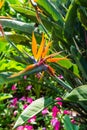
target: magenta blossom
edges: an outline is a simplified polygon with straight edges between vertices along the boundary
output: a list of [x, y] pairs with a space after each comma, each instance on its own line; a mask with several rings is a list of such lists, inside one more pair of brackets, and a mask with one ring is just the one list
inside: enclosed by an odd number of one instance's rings
[[17, 129], [15, 130], [24, 130], [24, 126], [21, 126], [17, 127]]
[[63, 76], [60, 74], [58, 77], [59, 79], [63, 79]]
[[25, 81], [27, 78], [26, 74], [24, 77]]
[[60, 128], [60, 122], [56, 119], [58, 118], [53, 118], [51, 121], [51, 123], [54, 128], [54, 130], [59, 130]]
[[32, 123], [36, 121], [36, 116], [31, 117], [28, 121], [28, 123]]
[[29, 125], [30, 126], [26, 125], [23, 127], [27, 129], [23, 129], [26, 130], [33, 130], [33, 126]]
[[21, 101], [26, 101], [26, 97], [24, 96], [19, 99]]
[[33, 99], [29, 97], [28, 96], [26, 100], [27, 102], [27, 103], [31, 104], [33, 101]]
[[56, 100], [60, 101], [56, 103], [60, 106], [62, 106], [62, 101], [61, 103], [62, 98], [58, 97], [57, 96]]
[[32, 86], [33, 85], [28, 85], [26, 88], [26, 90], [31, 90]]
[[70, 115], [71, 113], [72, 112], [68, 110], [64, 110], [63, 114]]
[[17, 98], [13, 98], [11, 101], [11, 103], [10, 107], [16, 107], [18, 100]]
[[24, 126], [20, 126], [15, 130], [35, 130], [32, 128], [34, 127], [30, 125], [26, 125]]
[[77, 122], [73, 119], [71, 120], [72, 124], [75, 124]]
[[14, 117], [15, 116], [19, 113], [18, 112], [16, 109], [13, 113]]
[[13, 91], [17, 90], [17, 89], [16, 85], [12, 85], [11, 90]]
[[58, 106], [54, 106], [52, 109], [52, 117], [56, 118], [54, 117], [56, 117], [58, 112], [60, 112], [60, 110], [56, 107]]
[[26, 109], [28, 106], [28, 104], [24, 104], [23, 107], [23, 109]]
[[45, 115], [49, 113], [48, 109], [46, 107], [43, 111], [42, 109], [42, 115]]

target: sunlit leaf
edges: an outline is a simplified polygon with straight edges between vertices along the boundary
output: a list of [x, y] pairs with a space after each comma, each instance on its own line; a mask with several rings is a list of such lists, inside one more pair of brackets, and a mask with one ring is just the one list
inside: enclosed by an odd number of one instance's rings
[[52, 103], [53, 103], [52, 99], [50, 98], [44, 99], [46, 98], [41, 98], [39, 99], [38, 99], [32, 102], [21, 114], [17, 120], [15, 126], [14, 124], [14, 128], [15, 128], [23, 124], [29, 119], [40, 112], [41, 111], [46, 107], [50, 105]]
[[87, 85], [83, 85], [81, 86], [80, 86], [74, 89], [67, 95], [65, 95], [67, 96], [63, 99], [69, 101], [74, 101], [72, 102], [76, 101], [75, 102], [83, 101], [87, 102]]
[[9, 98], [12, 98], [12, 95], [10, 94], [5, 93], [1, 93], [0, 96], [0, 101], [2, 101]]

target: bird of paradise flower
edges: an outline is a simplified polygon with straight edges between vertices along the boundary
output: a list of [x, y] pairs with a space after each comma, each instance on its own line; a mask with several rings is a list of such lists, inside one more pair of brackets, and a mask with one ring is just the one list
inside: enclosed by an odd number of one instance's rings
[[45, 45], [46, 41], [45, 36], [44, 38], [44, 34], [42, 34], [42, 38], [41, 43], [39, 48], [38, 50], [37, 43], [34, 33], [32, 35], [32, 51], [35, 61], [35, 63], [27, 66], [25, 69], [17, 73], [10, 76], [10, 78], [14, 78], [15, 77], [20, 76], [20, 75], [25, 73], [32, 69], [36, 68], [34, 67], [40, 67], [38, 66], [44, 65], [47, 69], [47, 70], [50, 74], [54, 76], [55, 75], [55, 71], [50, 65], [46, 64], [50, 62], [55, 62], [53, 63], [60, 61], [61, 60], [68, 59], [66, 57], [60, 58], [54, 57], [60, 53], [60, 52], [55, 53], [53, 54], [47, 55], [47, 54], [52, 42], [50, 40], [47, 45]]

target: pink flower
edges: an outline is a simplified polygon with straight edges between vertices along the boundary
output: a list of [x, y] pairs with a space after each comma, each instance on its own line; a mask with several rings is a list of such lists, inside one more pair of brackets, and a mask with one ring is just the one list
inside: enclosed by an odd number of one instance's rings
[[26, 90], [31, 90], [32, 86], [33, 85], [28, 85], [26, 88]]
[[42, 115], [45, 115], [49, 113], [48, 109], [46, 107], [43, 111], [42, 109]]
[[28, 123], [32, 123], [36, 121], [36, 116], [31, 117], [28, 121]]
[[46, 130], [46, 127], [43, 127], [42, 130]]
[[64, 110], [63, 114], [67, 114], [68, 115], [72, 113], [68, 110]]
[[52, 109], [52, 117], [56, 118], [54, 117], [56, 117], [58, 112], [60, 112], [60, 111], [55, 105]]
[[11, 100], [11, 103], [10, 107], [16, 107], [18, 99], [16, 98], [15, 98]]
[[14, 91], [17, 89], [16, 85], [12, 85], [12, 86], [11, 90]]
[[26, 101], [27, 99], [27, 103], [31, 104], [33, 101], [33, 99], [28, 97], [27, 97]]
[[13, 113], [14, 117], [15, 116], [19, 113], [18, 112], [16, 109]]
[[25, 81], [27, 78], [26, 74], [24, 77]]
[[62, 101], [61, 103], [62, 98], [58, 97], [57, 96], [56, 100], [60, 101], [56, 103], [60, 106], [62, 106]]
[[24, 104], [23, 107], [23, 109], [26, 109], [28, 106], [28, 104]]
[[77, 122], [73, 119], [71, 120], [72, 124], [75, 124]]
[[26, 97], [24, 96], [19, 99], [21, 101], [26, 101]]
[[33, 126], [29, 125], [30, 126], [26, 125], [24, 126], [20, 126], [15, 130], [33, 130]]
[[24, 126], [21, 126], [17, 127], [17, 129], [15, 130], [24, 130]]
[[51, 121], [51, 123], [54, 128], [54, 130], [59, 130], [60, 128], [60, 122], [56, 119], [58, 118], [53, 118]]
[[26, 130], [33, 130], [33, 126], [29, 125], [30, 126], [26, 125], [23, 127], [27, 129], [23, 129]]
[[60, 74], [58, 77], [59, 79], [63, 79], [63, 76]]

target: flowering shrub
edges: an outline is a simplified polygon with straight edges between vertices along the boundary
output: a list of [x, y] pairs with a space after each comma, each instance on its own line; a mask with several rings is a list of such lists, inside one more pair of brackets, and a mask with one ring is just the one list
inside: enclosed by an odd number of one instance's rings
[[87, 59], [87, 9], [87, 0], [51, 0], [0, 0], [0, 130], [13, 130], [11, 129], [20, 130], [80, 130], [78, 129], [85, 130], [87, 129], [86, 121], [87, 123]]

